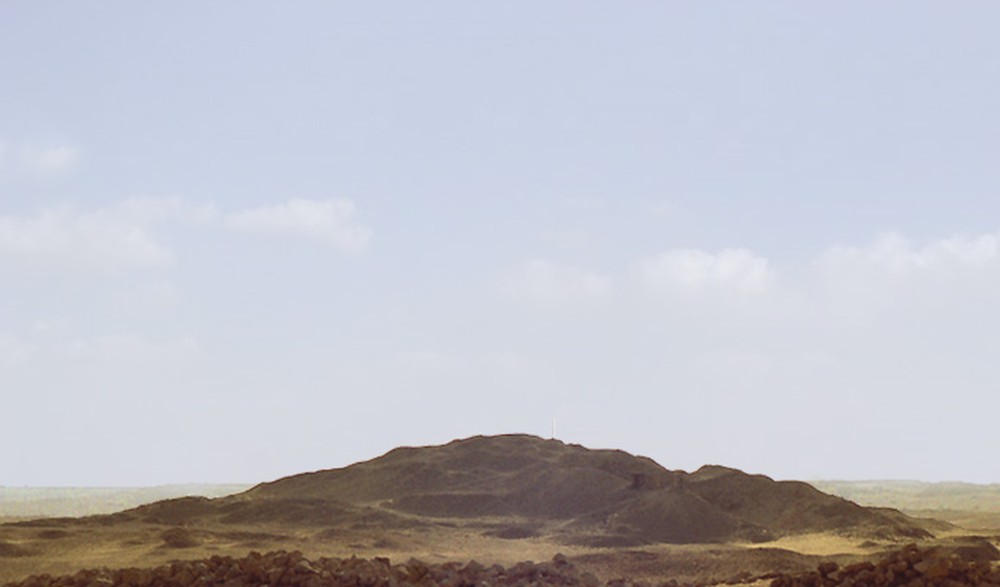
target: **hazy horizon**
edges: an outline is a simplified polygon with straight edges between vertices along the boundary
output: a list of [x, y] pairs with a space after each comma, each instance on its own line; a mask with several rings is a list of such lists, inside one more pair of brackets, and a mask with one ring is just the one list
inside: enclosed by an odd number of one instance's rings
[[45, 0], [0, 4], [0, 391], [0, 486], [136, 486], [264, 480], [371, 459], [399, 445], [431, 445], [478, 434], [531, 433], [575, 443], [648, 456], [671, 470], [716, 463], [781, 479], [904, 479], [1000, 482], [1000, 465], [974, 457], [1000, 440], [994, 420], [1000, 386], [1000, 44], [997, 3], [845, 2], [823, 6], [786, 1], [702, 3], [556, 1], [387, 3], [143, 2], [59, 3]]

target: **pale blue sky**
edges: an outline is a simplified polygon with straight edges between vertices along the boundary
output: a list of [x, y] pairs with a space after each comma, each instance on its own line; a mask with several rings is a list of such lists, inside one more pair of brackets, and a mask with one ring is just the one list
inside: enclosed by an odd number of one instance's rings
[[719, 463], [783, 478], [911, 478], [1000, 482], [1000, 467], [973, 456], [1000, 443], [992, 417], [1000, 406], [1000, 115], [1000, 6], [991, 2], [654, 2], [573, 2], [5, 2], [0, 5], [0, 393], [6, 417], [0, 431], [0, 485], [104, 485], [261, 480], [370, 458], [399, 444], [428, 444], [481, 433], [556, 431], [563, 440], [649, 455], [671, 469]]

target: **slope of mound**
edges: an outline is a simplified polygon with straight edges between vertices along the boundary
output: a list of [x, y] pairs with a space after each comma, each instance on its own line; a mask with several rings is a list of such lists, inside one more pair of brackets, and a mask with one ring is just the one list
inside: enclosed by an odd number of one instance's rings
[[701, 468], [688, 476], [688, 488], [724, 511], [747, 521], [765, 526], [779, 534], [833, 530], [868, 529], [884, 538], [896, 537], [925, 538], [931, 535], [907, 518], [891, 515], [821, 492], [808, 484], [796, 481], [775, 481], [763, 475], [750, 475], [735, 469], [710, 465]]
[[644, 493], [618, 507], [609, 517], [608, 528], [612, 534], [628, 538], [638, 538], [640, 543], [662, 542], [667, 543], [686, 543], [715, 542], [734, 539], [754, 540], [758, 537], [769, 537], [768, 530], [726, 513], [693, 493], [677, 489], [664, 489]]

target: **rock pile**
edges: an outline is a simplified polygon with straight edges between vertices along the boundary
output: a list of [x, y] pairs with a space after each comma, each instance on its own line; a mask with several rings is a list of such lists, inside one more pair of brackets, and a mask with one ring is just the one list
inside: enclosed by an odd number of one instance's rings
[[923, 549], [911, 544], [875, 563], [861, 562], [840, 568], [835, 562], [820, 563], [816, 571], [797, 575], [779, 575], [772, 578], [771, 587], [960, 587], [968, 585], [983, 586], [1000, 586], [1000, 569], [996, 569], [989, 561], [963, 557], [958, 554], [937, 549]]
[[321, 558], [313, 562], [298, 552], [275, 552], [266, 554], [253, 553], [242, 559], [216, 555], [206, 560], [179, 562], [151, 569], [98, 569], [84, 570], [70, 576], [54, 577], [46, 575], [32, 576], [19, 583], [11, 583], [5, 587], [337, 587], [368, 587], [441, 586], [456, 587], [515, 586], [524, 587], [545, 585], [599, 587], [600, 583], [592, 574], [581, 572], [560, 554], [547, 563], [522, 562], [507, 568], [497, 565], [487, 567], [474, 561], [466, 564], [457, 563], [429, 564], [414, 559], [404, 564], [391, 564], [388, 558], [360, 559]]

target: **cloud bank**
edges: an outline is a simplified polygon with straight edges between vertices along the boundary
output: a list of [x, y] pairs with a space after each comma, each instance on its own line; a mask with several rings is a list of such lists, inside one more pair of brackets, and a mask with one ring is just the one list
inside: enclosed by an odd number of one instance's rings
[[77, 148], [66, 144], [54, 144], [44, 145], [24, 143], [18, 143], [0, 140], [0, 169], [8, 168], [34, 175], [43, 176], [55, 176], [71, 171], [79, 165], [80, 159], [80, 153]]
[[129, 198], [103, 209], [84, 211], [68, 204], [45, 207], [32, 215], [0, 215], [0, 259], [15, 260], [34, 266], [56, 266], [86, 271], [163, 268], [175, 264], [176, 256], [165, 236], [171, 224], [224, 228], [263, 235], [301, 237], [332, 245], [344, 251], [355, 252], [367, 246], [372, 237], [372, 228], [354, 220], [356, 206], [350, 200], [338, 199], [320, 201], [295, 199], [279, 204], [222, 214], [211, 204], [191, 204], [179, 198]]
[[759, 293], [767, 289], [770, 279], [768, 260], [745, 249], [725, 249], [716, 253], [695, 249], [674, 249], [641, 259], [635, 264], [638, 274], [643, 283], [657, 290], [674, 290], [700, 292], [713, 287], [745, 293]]
[[27, 169], [42, 174], [58, 174], [66, 172], [76, 167], [79, 159], [78, 151], [74, 148], [66, 145], [59, 145], [51, 147], [26, 147], [21, 150], [21, 163]]
[[369, 226], [360, 223], [355, 219], [356, 207], [352, 201], [345, 199], [317, 200], [293, 199], [280, 204], [249, 209], [230, 214], [226, 219], [226, 225], [232, 229], [256, 233], [300, 237], [330, 243], [346, 251], [356, 252], [366, 247], [372, 239], [373, 231]]
[[23, 259], [31, 263], [46, 265], [54, 264], [83, 269], [111, 269], [164, 267], [173, 263], [174, 257], [169, 248], [157, 240], [150, 228], [150, 219], [136, 216], [127, 205], [91, 212], [81, 212], [67, 206], [48, 208], [33, 216], [0, 216], [0, 256]]

